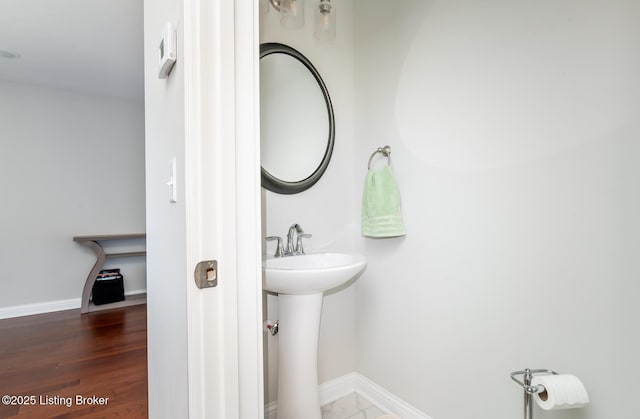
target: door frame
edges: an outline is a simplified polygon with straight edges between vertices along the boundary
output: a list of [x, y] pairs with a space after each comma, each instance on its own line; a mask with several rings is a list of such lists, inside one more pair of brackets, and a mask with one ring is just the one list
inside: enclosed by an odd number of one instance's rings
[[[185, 126], [185, 179], [188, 334], [189, 402], [189, 418], [252, 419], [264, 417], [261, 239], [261, 192], [260, 188], [258, 18], [257, 1], [184, 0]], [[218, 259], [218, 284], [216, 288], [200, 290], [195, 287], [193, 270], [197, 261]]]

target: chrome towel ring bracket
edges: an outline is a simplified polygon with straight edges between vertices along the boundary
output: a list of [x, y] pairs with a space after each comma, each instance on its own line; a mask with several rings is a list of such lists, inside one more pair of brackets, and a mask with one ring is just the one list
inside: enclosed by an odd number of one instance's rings
[[378, 147], [371, 155], [368, 162], [368, 170], [371, 170], [371, 165], [374, 158], [378, 153], [382, 154], [386, 157], [388, 161], [388, 165], [391, 165], [391, 161], [390, 157], [391, 151], [391, 146], [387, 145], [383, 147]]

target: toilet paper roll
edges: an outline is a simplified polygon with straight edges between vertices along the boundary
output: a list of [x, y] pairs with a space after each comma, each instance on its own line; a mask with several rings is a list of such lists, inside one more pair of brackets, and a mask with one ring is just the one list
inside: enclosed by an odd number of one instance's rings
[[545, 388], [544, 392], [535, 393], [534, 398], [537, 404], [544, 410], [553, 410], [577, 408], [584, 407], [589, 401], [588, 394], [584, 385], [578, 378], [570, 374], [560, 374], [556, 375], [550, 375], [534, 376], [532, 380], [532, 385], [537, 386], [541, 385]]

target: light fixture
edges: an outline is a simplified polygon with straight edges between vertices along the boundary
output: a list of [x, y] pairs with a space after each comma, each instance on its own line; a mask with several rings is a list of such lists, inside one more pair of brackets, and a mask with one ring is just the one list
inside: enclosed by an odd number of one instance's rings
[[314, 36], [320, 40], [333, 40], [336, 36], [336, 13], [335, 4], [332, 4], [331, 0], [320, 0], [315, 12], [315, 19]]
[[[287, 28], [298, 28], [304, 25], [304, 6], [305, 0], [260, 0], [259, 10], [262, 15], [267, 14], [269, 7], [269, 2], [280, 14], [280, 21], [283, 26]], [[336, 9], [335, 0], [319, 0], [315, 12], [314, 36], [320, 40], [333, 40], [336, 36]]]
[[270, 1], [274, 8], [280, 12], [280, 22], [284, 27], [292, 29], [300, 27], [304, 25], [304, 0], [270, 0]]
[[259, 11], [260, 15], [264, 15], [264, 14], [268, 13], [269, 9], [269, 0], [259, 0]]

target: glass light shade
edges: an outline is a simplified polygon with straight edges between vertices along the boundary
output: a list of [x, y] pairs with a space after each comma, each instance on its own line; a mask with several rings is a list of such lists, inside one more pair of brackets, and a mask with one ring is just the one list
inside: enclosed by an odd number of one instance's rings
[[329, 0], [321, 0], [316, 8], [315, 17], [314, 36], [320, 40], [333, 40], [336, 36], [336, 5]]
[[304, 25], [304, 0], [280, 0], [280, 10], [281, 16], [280, 21], [283, 26], [287, 28], [296, 28], [300, 27]]
[[259, 11], [260, 15], [264, 15], [268, 13], [269, 11], [269, 0], [259, 0]]

